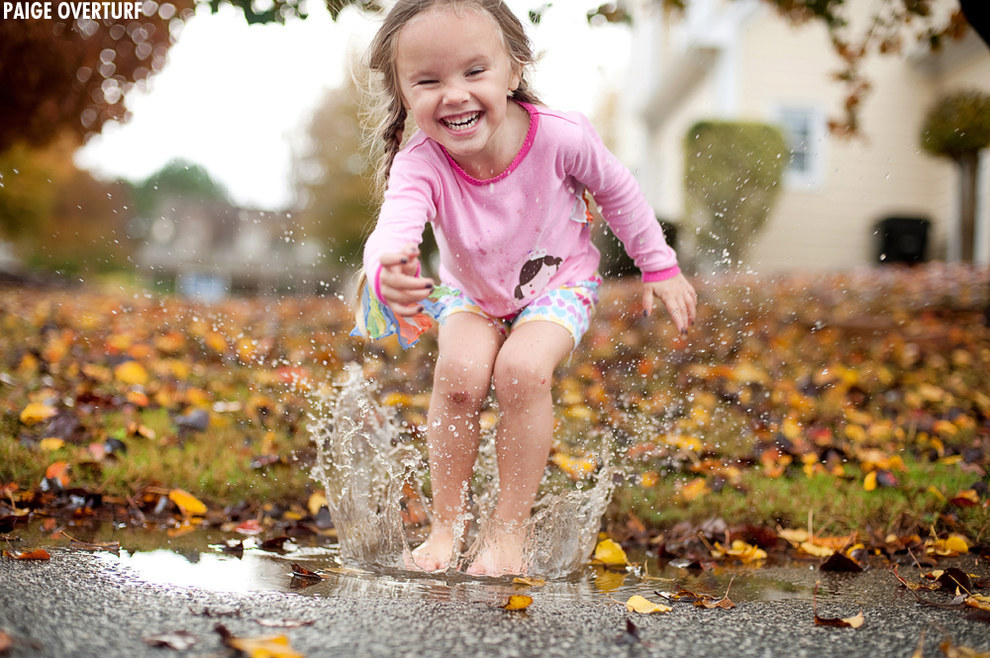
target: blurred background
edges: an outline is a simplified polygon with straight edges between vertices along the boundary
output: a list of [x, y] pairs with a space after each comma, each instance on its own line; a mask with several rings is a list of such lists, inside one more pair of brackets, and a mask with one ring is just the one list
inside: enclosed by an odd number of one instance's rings
[[[509, 0], [526, 25], [539, 59], [532, 79], [548, 106], [587, 113], [609, 146], [636, 175], [686, 267], [696, 273], [739, 270], [767, 273], [792, 270], [833, 271], [875, 264], [990, 260], [990, 49], [974, 27], [985, 29], [986, 8], [952, 0], [879, 0], [868, 2], [769, 0], [632, 0], [610, 3]], [[360, 99], [354, 75], [387, 1], [323, 0], [145, 1], [142, 20], [60, 21], [4, 17], [0, 31], [0, 277], [14, 282], [57, 279], [126, 283], [210, 300], [240, 293], [339, 292], [350, 278], [376, 203], [359, 121]], [[620, 275], [632, 271], [619, 246], [599, 222], [605, 272]]]

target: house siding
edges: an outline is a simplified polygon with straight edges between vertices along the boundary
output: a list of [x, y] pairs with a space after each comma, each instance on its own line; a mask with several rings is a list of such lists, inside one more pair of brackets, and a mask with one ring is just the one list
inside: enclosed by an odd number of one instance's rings
[[[844, 269], [876, 261], [878, 246], [875, 224], [887, 216], [917, 216], [932, 220], [928, 257], [953, 258], [958, 251], [952, 229], [955, 225], [957, 176], [953, 163], [922, 152], [919, 137], [925, 114], [940, 93], [970, 86], [990, 92], [990, 51], [971, 45], [951, 65], [917, 66], [918, 55], [874, 56], [865, 62], [864, 73], [873, 86], [859, 110], [861, 136], [849, 139], [827, 136], [816, 146], [820, 175], [814, 185], [787, 183], [743, 265], [759, 271]], [[842, 107], [844, 88], [830, 76], [841, 66], [831, 47], [824, 27], [816, 23], [793, 27], [763, 8], [739, 23], [735, 36], [722, 41], [721, 61], [680, 100], [677, 108], [664, 108], [665, 122], [640, 142], [640, 163], [649, 158], [649, 165], [638, 167], [648, 196], [661, 215], [671, 219], [683, 219], [683, 135], [696, 120], [714, 118], [775, 122], [781, 107], [805, 107], [826, 116], [837, 115]], [[732, 70], [735, 102], [725, 102], [725, 83], [718, 73]], [[676, 48], [660, 46], [661, 59], [652, 75], [662, 75], [663, 57], [675, 62]]]

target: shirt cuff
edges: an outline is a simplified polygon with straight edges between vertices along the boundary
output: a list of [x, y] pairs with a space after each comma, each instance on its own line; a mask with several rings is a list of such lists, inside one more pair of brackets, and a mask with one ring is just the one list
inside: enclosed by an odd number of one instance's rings
[[675, 277], [681, 273], [680, 268], [676, 265], [663, 270], [652, 272], [643, 272], [642, 276], [642, 280], [644, 283], [661, 282]]

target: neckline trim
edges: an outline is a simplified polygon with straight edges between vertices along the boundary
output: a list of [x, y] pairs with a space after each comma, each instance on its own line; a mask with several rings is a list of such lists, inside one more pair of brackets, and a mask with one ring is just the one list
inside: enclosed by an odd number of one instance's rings
[[525, 139], [520, 149], [507, 168], [492, 178], [484, 179], [478, 179], [469, 174], [457, 163], [443, 146], [438, 144], [451, 165], [460, 176], [473, 185], [483, 185], [495, 183], [510, 175], [519, 165], [531, 149], [537, 130], [539, 116], [533, 105], [520, 101], [513, 101], [523, 108], [529, 116], [529, 125]]

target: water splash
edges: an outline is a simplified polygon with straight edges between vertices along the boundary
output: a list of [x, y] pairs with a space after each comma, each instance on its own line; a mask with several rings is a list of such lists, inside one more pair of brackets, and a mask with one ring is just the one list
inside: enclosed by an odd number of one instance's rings
[[[408, 568], [412, 561], [400, 511], [404, 485], [421, 492], [419, 476], [425, 471], [421, 454], [405, 440], [391, 410], [375, 401], [376, 388], [364, 378], [359, 365], [348, 365], [341, 380], [313, 397], [314, 407], [309, 428], [317, 450], [317, 462], [312, 476], [323, 485], [340, 543], [340, 556], [345, 563], [367, 566]], [[607, 434], [600, 448], [602, 464], [593, 480], [583, 485], [552, 488], [545, 477], [532, 517], [520, 529], [524, 534], [525, 573], [555, 579], [572, 573], [586, 563], [595, 545], [600, 522], [614, 490], [613, 477], [617, 470], [611, 465], [612, 439]], [[471, 549], [451, 563], [463, 569], [497, 536], [495, 522], [488, 522], [498, 488], [493, 431], [485, 431], [483, 435], [471, 491], [472, 510], [464, 515], [458, 531]]]
[[359, 366], [348, 365], [343, 380], [313, 396], [314, 408], [309, 429], [316, 446], [317, 458], [312, 476], [324, 486], [331, 516], [337, 529], [341, 558], [346, 562], [369, 566], [401, 567], [409, 561], [409, 547], [405, 538], [400, 509], [403, 484], [410, 481], [421, 460], [415, 449], [400, 440], [400, 432], [392, 413], [373, 401], [373, 388], [363, 377]]

